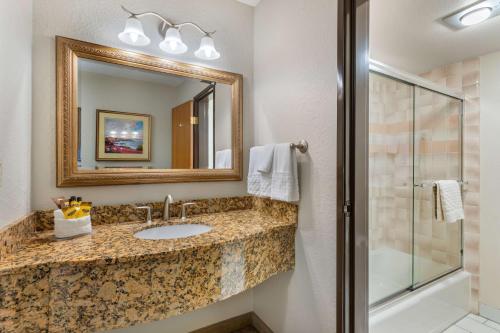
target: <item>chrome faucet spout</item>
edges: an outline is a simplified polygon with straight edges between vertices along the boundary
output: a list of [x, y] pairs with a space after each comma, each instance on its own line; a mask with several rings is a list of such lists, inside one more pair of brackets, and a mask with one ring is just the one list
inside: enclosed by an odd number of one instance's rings
[[170, 218], [170, 204], [174, 203], [173, 202], [173, 199], [172, 195], [168, 194], [165, 198], [164, 203], [163, 217], [163, 221], [168, 221]]

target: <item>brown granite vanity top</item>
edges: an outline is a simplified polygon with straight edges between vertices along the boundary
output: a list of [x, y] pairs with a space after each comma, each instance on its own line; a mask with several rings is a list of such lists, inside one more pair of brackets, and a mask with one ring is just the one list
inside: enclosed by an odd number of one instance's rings
[[[3, 258], [0, 262], [0, 275], [11, 274], [25, 268], [32, 268], [44, 265], [51, 267], [56, 267], [62, 264], [110, 263], [123, 262], [139, 259], [151, 259], [159, 255], [186, 249], [227, 243], [255, 236], [280, 227], [287, 227], [296, 224], [296, 220], [273, 217], [261, 210], [251, 209], [218, 213], [197, 215], [185, 221], [174, 219], [168, 222], [157, 220], [153, 221], [153, 225], [148, 226], [143, 222], [133, 222], [109, 224], [93, 226], [92, 234], [64, 240], [59, 240], [54, 237], [52, 230], [37, 233], [27, 241], [25, 246], [18, 251]], [[151, 227], [181, 223], [194, 223], [210, 225], [213, 229], [203, 234], [180, 239], [160, 240], [143, 240], [135, 237], [133, 233]]]
[[[292, 270], [295, 264], [295, 233], [297, 226], [298, 206], [262, 198], [236, 197], [198, 200], [190, 213], [195, 214], [185, 222], [175, 218], [167, 223], [158, 219], [148, 226], [133, 204], [95, 207], [92, 213], [93, 234], [58, 241], [54, 236], [51, 211], [37, 211], [0, 232], [0, 332], [12, 333], [21, 332], [85, 333], [114, 329], [167, 318], [191, 311], [228, 298], [255, 286], [276, 274]], [[143, 240], [134, 237], [135, 232], [151, 227], [179, 223], [194, 223], [210, 225], [212, 229], [207, 233], [185, 238], [165, 240]], [[153, 210], [153, 218], [160, 218], [163, 207], [161, 203], [147, 203]], [[180, 202], [172, 207], [174, 216], [178, 214]]]

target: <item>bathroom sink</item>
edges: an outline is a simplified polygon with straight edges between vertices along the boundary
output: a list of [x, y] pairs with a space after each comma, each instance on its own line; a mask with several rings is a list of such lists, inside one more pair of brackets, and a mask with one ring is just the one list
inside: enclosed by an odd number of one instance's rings
[[171, 225], [152, 228], [146, 229], [138, 232], [134, 234], [135, 237], [140, 239], [155, 240], [171, 239], [184, 238], [201, 234], [208, 232], [212, 229], [210, 226], [199, 224], [181, 224], [177, 225]]

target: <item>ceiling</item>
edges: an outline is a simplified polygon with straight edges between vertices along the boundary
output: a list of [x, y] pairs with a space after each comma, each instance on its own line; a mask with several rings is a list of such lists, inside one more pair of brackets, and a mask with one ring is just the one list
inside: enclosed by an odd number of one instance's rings
[[480, 24], [460, 30], [453, 30], [441, 22], [442, 18], [455, 11], [478, 1], [476, 0], [370, 0], [370, 57], [391, 66], [414, 73], [419, 74], [440, 66], [469, 58], [486, 54], [500, 50], [500, 16], [494, 17]]
[[188, 79], [179, 76], [161, 73], [158, 73], [134, 68], [91, 60], [80, 58], [78, 61], [78, 67], [79, 71], [95, 73], [115, 77], [135, 80], [166, 85], [172, 87], [177, 87]]

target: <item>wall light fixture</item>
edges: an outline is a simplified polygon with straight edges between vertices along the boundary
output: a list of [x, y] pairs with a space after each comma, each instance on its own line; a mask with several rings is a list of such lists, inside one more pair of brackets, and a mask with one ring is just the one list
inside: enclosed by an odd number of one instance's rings
[[181, 28], [188, 26], [193, 27], [203, 35], [201, 40], [199, 49], [194, 52], [195, 56], [204, 60], [214, 60], [220, 58], [220, 53], [216, 50], [214, 41], [212, 37], [215, 31], [210, 32], [206, 31], [196, 24], [192, 22], [187, 22], [175, 24], [166, 19], [162, 16], [154, 12], [149, 12], [135, 13], [122, 6], [120, 7], [130, 15], [127, 20], [124, 30], [117, 36], [121, 41], [127, 44], [135, 46], [145, 46], [149, 44], [151, 40], [144, 32], [142, 24], [139, 18], [146, 16], [154, 16], [161, 20], [160, 32], [164, 33], [164, 40], [159, 44], [159, 48], [163, 51], [170, 54], [182, 54], [188, 51], [188, 46], [182, 41], [181, 32]]

